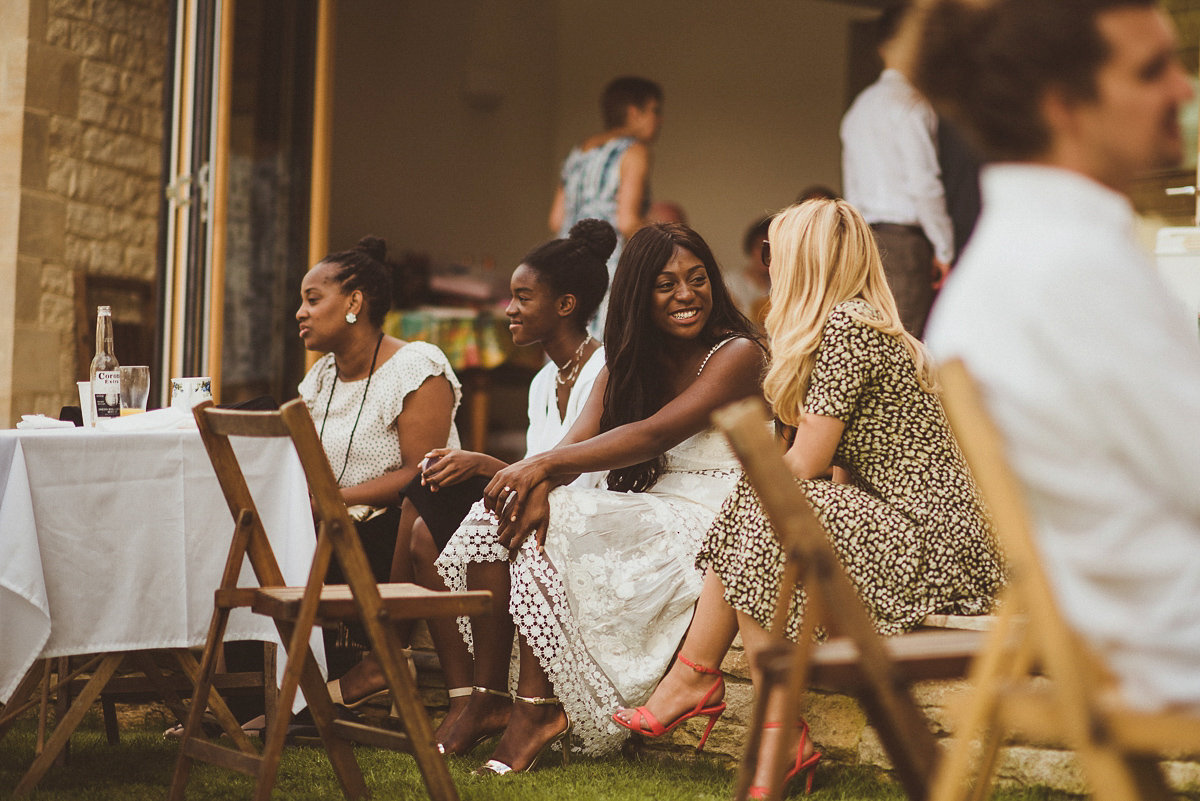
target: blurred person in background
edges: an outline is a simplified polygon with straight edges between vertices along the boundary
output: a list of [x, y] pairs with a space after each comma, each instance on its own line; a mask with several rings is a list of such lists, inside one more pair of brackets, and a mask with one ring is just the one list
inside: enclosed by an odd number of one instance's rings
[[880, 77], [857, 97], [843, 119], [840, 132], [843, 146], [843, 188], [846, 200], [858, 210], [873, 229], [882, 255], [885, 272], [906, 329], [920, 340], [934, 295], [934, 285], [940, 283], [954, 257], [954, 231], [947, 209], [936, 147], [937, 115], [898, 69], [900, 48], [896, 33], [910, 5], [903, 3], [885, 10], [880, 19], [881, 41], [879, 52], [885, 67]]
[[770, 289], [770, 278], [768, 268], [763, 259], [763, 246], [767, 236], [767, 232], [772, 216], [766, 216], [754, 221], [746, 231], [743, 238], [743, 252], [747, 259], [741, 270], [731, 271], [727, 281], [730, 292], [740, 311], [762, 329], [764, 324]]
[[[550, 229], [560, 238], [566, 238], [573, 225], [582, 219], [593, 218], [608, 221], [618, 232], [618, 244], [608, 263], [610, 282], [625, 241], [646, 224], [650, 203], [651, 148], [659, 133], [662, 118], [663, 90], [657, 83], [641, 77], [624, 76], [610, 82], [601, 96], [601, 109], [605, 129], [572, 149], [564, 162], [549, 218]], [[602, 338], [607, 306], [607, 298], [590, 327], [592, 335]]]

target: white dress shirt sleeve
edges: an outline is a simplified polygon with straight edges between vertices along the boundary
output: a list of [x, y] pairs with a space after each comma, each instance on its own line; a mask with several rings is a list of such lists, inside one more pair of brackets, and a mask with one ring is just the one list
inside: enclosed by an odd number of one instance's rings
[[926, 101], [917, 97], [917, 102], [905, 112], [904, 124], [897, 126], [895, 133], [897, 146], [902, 154], [900, 165], [903, 171], [905, 189], [915, 205], [918, 222], [933, 246], [936, 258], [947, 265], [952, 262], [954, 254], [953, 226], [947, 210], [944, 189], [941, 179], [935, 142], [937, 126], [936, 115]]

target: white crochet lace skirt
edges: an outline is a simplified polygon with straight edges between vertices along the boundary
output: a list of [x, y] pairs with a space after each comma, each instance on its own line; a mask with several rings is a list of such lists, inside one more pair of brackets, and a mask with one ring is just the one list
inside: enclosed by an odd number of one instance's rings
[[[577, 749], [593, 755], [614, 751], [629, 732], [610, 719], [618, 707], [642, 704], [666, 670], [688, 626], [703, 581], [694, 560], [710, 523], [739, 476], [739, 469], [726, 458], [721, 465], [689, 470], [669, 470], [648, 493], [619, 493], [601, 489], [558, 488], [551, 493], [549, 525], [544, 555], [527, 539], [510, 568], [512, 586], [510, 609], [518, 630], [536, 654], [573, 723]], [[478, 502], [444, 550], [436, 565], [451, 590], [465, 590], [468, 563], [506, 560], [509, 554], [496, 540], [496, 521]], [[459, 621], [468, 645], [472, 642], [467, 618]]]

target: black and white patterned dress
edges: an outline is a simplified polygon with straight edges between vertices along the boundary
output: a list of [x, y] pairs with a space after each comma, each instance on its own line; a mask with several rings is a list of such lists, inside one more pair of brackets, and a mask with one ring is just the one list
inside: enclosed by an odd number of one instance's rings
[[[938, 397], [921, 389], [910, 354], [897, 339], [866, 324], [862, 318], [880, 319], [876, 310], [864, 301], [853, 300], [837, 305], [827, 320], [805, 403], [806, 412], [834, 417], [846, 424], [833, 463], [849, 471], [855, 483], [846, 485], [818, 479], [800, 482], [881, 634], [894, 634], [912, 628], [931, 613], [986, 614], [1003, 582], [1002, 561], [977, 489], [952, 436]], [[724, 584], [728, 603], [769, 628], [778, 594], [783, 561], [780, 546], [754, 492], [742, 478], [707, 534], [697, 564], [713, 568]], [[788, 624], [788, 637], [797, 638], [804, 599], [799, 591]]]

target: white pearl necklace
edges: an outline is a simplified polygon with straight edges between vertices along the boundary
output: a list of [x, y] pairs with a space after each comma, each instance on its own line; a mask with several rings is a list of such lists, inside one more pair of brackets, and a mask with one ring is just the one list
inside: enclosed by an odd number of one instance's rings
[[[559, 369], [555, 376], [555, 380], [556, 386], [560, 387], [573, 384], [577, 378], [583, 364], [582, 355], [584, 350], [592, 338], [589, 332], [581, 343], [572, 357], [565, 366]], [[568, 376], [564, 377], [563, 372], [569, 370]]]

